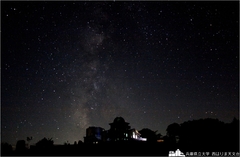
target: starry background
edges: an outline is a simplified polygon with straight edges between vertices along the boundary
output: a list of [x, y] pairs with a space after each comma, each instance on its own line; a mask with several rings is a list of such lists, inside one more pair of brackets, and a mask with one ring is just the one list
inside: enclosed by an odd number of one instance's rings
[[149, 128], [165, 136], [167, 125], [175, 122], [180, 123], [190, 120], [204, 118], [217, 118], [222, 122], [230, 123], [234, 117], [239, 118], [239, 2], [137, 2], [16, 2], [6, 2], [1, 2], [1, 82], [1, 130], [2, 140], [11, 144], [16, 144], [17, 140], [25, 139], [29, 136], [33, 136], [32, 145], [44, 137], [53, 138], [55, 144], [62, 144], [67, 141], [72, 142], [84, 139], [86, 127], [93, 126], [99, 126], [108, 129], [116, 116], [122, 116], [134, 128], [138, 129]]

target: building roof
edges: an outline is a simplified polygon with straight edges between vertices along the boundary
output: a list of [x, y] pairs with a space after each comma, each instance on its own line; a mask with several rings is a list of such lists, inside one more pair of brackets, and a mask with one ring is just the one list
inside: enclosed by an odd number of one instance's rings
[[116, 117], [113, 122], [114, 123], [109, 123], [110, 125], [115, 124], [130, 124], [128, 123], [123, 119], [125, 118], [120, 117]]
[[114, 119], [114, 123], [125, 123], [125, 122], [124, 118], [120, 117], [117, 117]]

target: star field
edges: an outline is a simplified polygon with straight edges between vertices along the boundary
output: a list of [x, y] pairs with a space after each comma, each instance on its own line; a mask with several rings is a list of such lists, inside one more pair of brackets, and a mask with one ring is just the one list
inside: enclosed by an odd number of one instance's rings
[[36, 143], [44, 137], [53, 138], [55, 144], [62, 144], [67, 141], [71, 143], [82, 139], [88, 126], [99, 126], [109, 130], [109, 125], [115, 117], [122, 116], [134, 128], [138, 129], [149, 128], [165, 135], [167, 126], [175, 122], [180, 123], [190, 120], [204, 118], [216, 118], [225, 122], [231, 122], [234, 117], [239, 117], [239, 8], [238, 2], [169, 2], [162, 1], [156, 2], [56, 2], [12, 2], [2, 1], [1, 16], [2, 22], [1, 33], [2, 61], [1, 65], [2, 77], [1, 115], [2, 140], [14, 144], [19, 140], [29, 136], [33, 137], [32, 143]]

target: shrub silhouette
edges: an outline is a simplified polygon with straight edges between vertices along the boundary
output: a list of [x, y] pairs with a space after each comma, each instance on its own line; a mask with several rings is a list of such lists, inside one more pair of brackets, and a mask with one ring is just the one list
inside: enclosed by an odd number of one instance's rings
[[36, 143], [36, 146], [39, 147], [52, 147], [54, 142], [51, 137], [51, 139], [48, 138], [48, 139], [44, 137], [43, 139]]
[[156, 142], [157, 140], [157, 138], [156, 131], [152, 131], [151, 129], [145, 128], [139, 131], [139, 132], [141, 135], [141, 137], [146, 138], [147, 138], [147, 141], [150, 142]]
[[1, 148], [2, 154], [11, 153], [12, 151], [12, 145], [9, 144], [5, 142], [4, 142], [2, 143], [1, 144]]

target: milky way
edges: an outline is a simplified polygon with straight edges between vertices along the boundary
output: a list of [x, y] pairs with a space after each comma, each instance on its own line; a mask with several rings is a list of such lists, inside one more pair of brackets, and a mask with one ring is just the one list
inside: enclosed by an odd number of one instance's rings
[[89, 126], [99, 126], [109, 130], [109, 124], [118, 116], [122, 116], [134, 128], [138, 129], [149, 128], [164, 135], [168, 125], [175, 122], [180, 123], [190, 120], [204, 118], [216, 118], [225, 122], [231, 122], [234, 117], [239, 117], [239, 93], [239, 13], [238, 2], [83, 2], [2, 2], [2, 26], [1, 30], [2, 38], [2, 61], [1, 65], [2, 79], [2, 93], [1, 98], [2, 108], [2, 140], [14, 144], [19, 140], [31, 135], [33, 144], [45, 137], [53, 139], [55, 144], [62, 144], [67, 141], [72, 142], [82, 140]]

